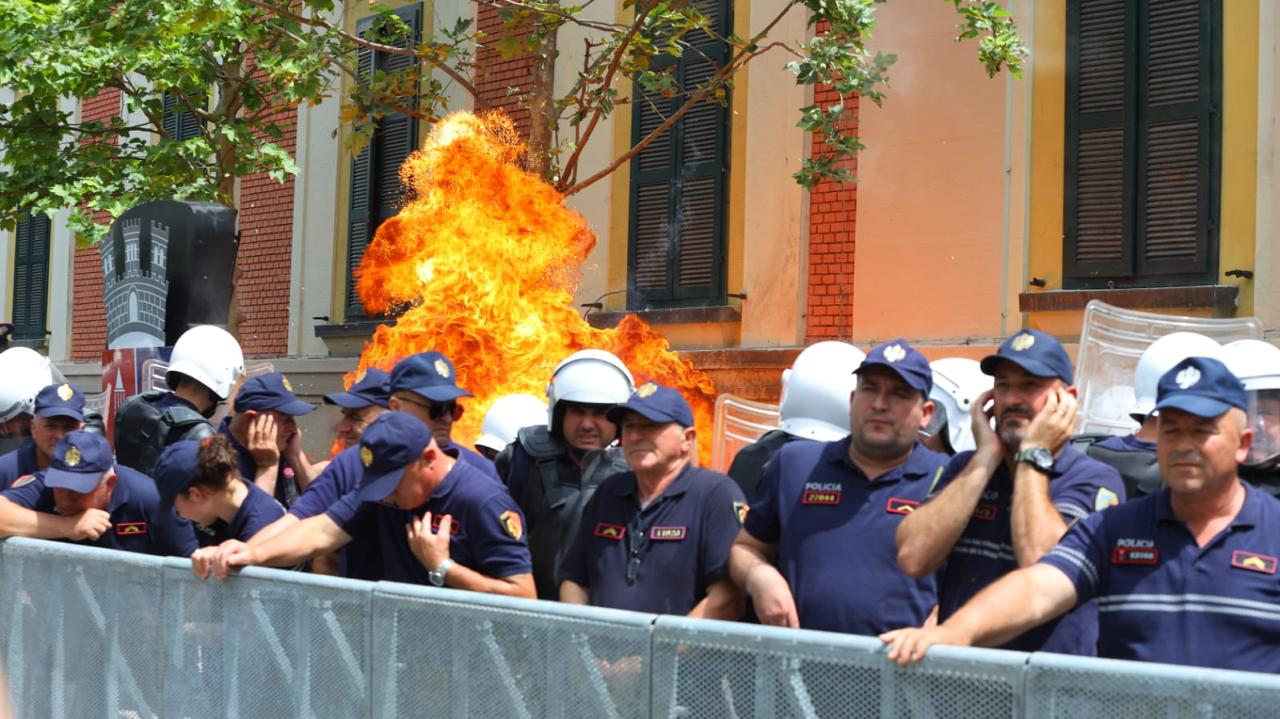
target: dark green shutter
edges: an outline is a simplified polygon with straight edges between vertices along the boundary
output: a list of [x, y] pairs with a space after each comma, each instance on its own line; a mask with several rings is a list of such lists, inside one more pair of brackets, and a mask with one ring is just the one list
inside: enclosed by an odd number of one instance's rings
[[15, 249], [13, 309], [14, 339], [43, 340], [46, 330], [46, 321], [50, 235], [51, 223], [46, 215], [39, 213], [32, 213], [17, 223]]
[[1064, 285], [1072, 288], [1143, 286], [1213, 282], [1216, 272], [1216, 231], [1220, 133], [1216, 116], [1220, 85], [1220, 1], [1166, 0], [1139, 3], [1122, 0], [1071, 0], [1067, 16], [1067, 78], [1064, 228]]
[[[688, 111], [682, 119], [638, 154], [632, 162], [628, 305], [632, 308], [722, 304], [725, 300], [725, 250], [728, 154], [728, 109], [714, 102], [705, 102]], [[676, 80], [684, 90], [692, 91], [707, 81], [730, 58], [727, 44], [703, 33], [691, 33], [684, 38], [691, 44], [676, 63]], [[683, 98], [668, 98], [639, 89], [636, 94], [633, 115], [633, 143], [640, 141], [677, 109]], [[712, 29], [719, 37], [727, 36], [731, 25], [730, 4], [725, 0], [696, 0], [696, 5], [712, 22]]]
[[171, 140], [180, 141], [199, 136], [201, 132], [200, 123], [194, 114], [181, 106], [176, 95], [166, 92], [162, 95], [163, 109], [163, 129]]
[[[399, 180], [399, 168], [411, 152], [417, 149], [418, 120], [410, 115], [396, 114], [381, 119], [372, 139], [352, 161], [348, 237], [346, 299], [346, 316], [362, 317], [367, 314], [358, 296], [356, 285], [356, 274], [361, 260], [379, 225], [398, 212], [403, 203], [406, 189]], [[411, 66], [413, 59], [404, 56], [380, 54], [364, 49], [359, 49], [357, 73], [362, 77], [368, 77], [376, 70], [393, 73]], [[421, 36], [422, 6], [418, 4], [399, 9], [395, 12], [408, 26], [415, 41]], [[370, 17], [357, 22], [357, 30], [363, 38], [370, 31], [374, 18]], [[416, 107], [415, 97], [408, 100]], [[393, 44], [405, 46], [404, 40]]]

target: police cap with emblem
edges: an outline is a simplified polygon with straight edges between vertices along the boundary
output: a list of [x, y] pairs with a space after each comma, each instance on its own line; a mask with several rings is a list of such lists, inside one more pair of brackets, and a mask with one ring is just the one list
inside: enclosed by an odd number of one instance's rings
[[359, 443], [359, 455], [364, 469], [358, 487], [358, 499], [363, 502], [383, 500], [395, 490], [406, 468], [420, 457], [424, 449], [431, 443], [432, 437], [430, 430], [414, 416], [403, 412], [388, 412], [375, 420], [364, 430]]
[[171, 507], [175, 497], [185, 492], [195, 482], [200, 443], [193, 440], [183, 440], [168, 446], [161, 454], [152, 472], [159, 493], [161, 508]]
[[894, 371], [903, 381], [927, 397], [933, 386], [933, 373], [927, 358], [903, 339], [899, 339], [881, 344], [871, 349], [854, 373], [859, 375], [869, 367], [882, 366]]
[[607, 411], [606, 416], [609, 421], [615, 424], [621, 424], [627, 412], [635, 412], [652, 421], [662, 423], [675, 422], [686, 428], [694, 426], [694, 420], [691, 408], [682, 395], [673, 389], [651, 382], [647, 382], [636, 389], [625, 403], [615, 405]]
[[1156, 410], [1177, 409], [1204, 418], [1217, 417], [1233, 407], [1247, 411], [1247, 395], [1242, 383], [1220, 360], [1204, 357], [1188, 357], [1161, 376], [1157, 386]]
[[83, 412], [85, 401], [84, 393], [72, 383], [60, 383], [46, 386], [37, 394], [34, 404], [34, 413], [39, 416], [48, 418], [57, 417], [67, 417], [80, 422], [85, 421]]
[[1000, 361], [1008, 361], [1020, 367], [1031, 375], [1039, 377], [1056, 377], [1069, 385], [1073, 384], [1073, 372], [1071, 360], [1061, 343], [1053, 336], [1036, 330], [1024, 329], [1014, 334], [1003, 343], [995, 354], [989, 355], [981, 361], [980, 366], [983, 373], [994, 376]]
[[289, 416], [301, 416], [313, 411], [317, 407], [298, 399], [286, 377], [280, 373], [270, 373], [253, 377], [246, 380], [236, 395], [234, 408], [237, 413], [250, 410], [261, 411], [276, 411]]
[[375, 368], [370, 368], [363, 371], [354, 384], [347, 390], [324, 395], [323, 400], [326, 404], [336, 405], [345, 409], [361, 409], [375, 405], [385, 408], [389, 406], [388, 398], [390, 394], [389, 379], [389, 373]]
[[104, 473], [113, 468], [114, 462], [110, 446], [101, 434], [80, 430], [67, 433], [56, 445], [51, 456], [49, 467], [44, 471], [44, 484], [51, 488], [61, 488], [84, 494], [90, 492], [99, 484]]
[[390, 379], [390, 392], [410, 391], [436, 403], [443, 403], [465, 396], [474, 396], [470, 392], [457, 386], [454, 366], [442, 353], [430, 351], [409, 356], [398, 363], [393, 369]]

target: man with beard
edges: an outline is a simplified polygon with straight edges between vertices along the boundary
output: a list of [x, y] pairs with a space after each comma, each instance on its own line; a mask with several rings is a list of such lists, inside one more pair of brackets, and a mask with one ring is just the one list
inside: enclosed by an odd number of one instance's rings
[[761, 623], [875, 636], [895, 626], [917, 626], [924, 622], [937, 602], [933, 577], [909, 578], [894, 564], [893, 534], [899, 523], [924, 501], [949, 458], [924, 447], [916, 438], [936, 410], [929, 396], [933, 377], [927, 358], [901, 339], [874, 347], [857, 368], [858, 384], [849, 396], [852, 435], [829, 442], [793, 442], [785, 445], [766, 467], [729, 559], [732, 580], [750, 595]]
[[[1077, 416], [1071, 361], [1060, 343], [1052, 336], [1035, 330], [1022, 330], [1003, 343], [997, 353], [982, 359], [982, 371], [995, 377], [994, 389], [983, 394], [972, 407], [976, 451], [957, 454], [947, 467], [939, 483], [941, 490], [904, 520], [897, 529], [898, 563], [907, 574], [920, 578], [939, 570], [939, 621], [944, 621], [982, 589], [1010, 571], [1034, 564], [1057, 544], [1072, 524], [1124, 500], [1124, 483], [1117, 471], [1066, 445]], [[1057, 621], [1033, 629], [1006, 642], [1001, 648], [1094, 655], [1098, 638], [1096, 605], [1087, 602]], [[994, 432], [989, 420], [996, 419]]]

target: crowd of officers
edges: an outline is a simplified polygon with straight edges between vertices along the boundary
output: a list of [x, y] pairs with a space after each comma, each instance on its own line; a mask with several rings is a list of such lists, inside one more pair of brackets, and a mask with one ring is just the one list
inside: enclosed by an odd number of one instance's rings
[[[0, 534], [65, 540], [151, 554], [189, 556], [197, 577], [225, 579], [236, 567], [263, 565], [624, 609], [879, 636], [894, 662], [918, 662], [933, 643], [976, 645], [1274, 672], [1280, 664], [1280, 502], [1272, 496], [1280, 430], [1280, 349], [1257, 341], [1223, 349], [1207, 338], [1179, 333], [1152, 345], [1139, 363], [1132, 414], [1140, 429], [1128, 437], [1072, 437], [1079, 416], [1071, 359], [1055, 337], [1032, 329], [1016, 333], [982, 361], [947, 359], [932, 363], [902, 339], [861, 352], [846, 343], [822, 342], [805, 349], [783, 377], [781, 427], [740, 452], [727, 475], [698, 466], [694, 416], [681, 393], [650, 381], [636, 386], [629, 368], [607, 351], [583, 350], [564, 359], [548, 379], [546, 401], [518, 395], [494, 403], [475, 451], [452, 441], [452, 428], [472, 393], [459, 386], [450, 358], [430, 351], [403, 358], [389, 373], [368, 369], [347, 390], [324, 397], [341, 411], [338, 454], [315, 464], [303, 452], [296, 418], [312, 411], [279, 372], [246, 378], [236, 341], [217, 327], [197, 327], [178, 340], [166, 379], [171, 391], [134, 397], [116, 413], [114, 445], [86, 417], [82, 392], [39, 362], [5, 376], [33, 387], [0, 416], [0, 432], [19, 446], [0, 458]], [[229, 400], [231, 413], [216, 426], [209, 418]]]

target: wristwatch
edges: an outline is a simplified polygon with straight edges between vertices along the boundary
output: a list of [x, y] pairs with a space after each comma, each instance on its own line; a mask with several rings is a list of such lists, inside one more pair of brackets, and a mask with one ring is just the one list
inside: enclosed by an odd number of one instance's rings
[[1046, 474], [1050, 473], [1054, 465], [1054, 458], [1052, 452], [1044, 447], [1038, 446], [1019, 451], [1014, 457], [1015, 463], [1028, 463], [1037, 470]]
[[451, 558], [445, 558], [435, 569], [428, 571], [428, 578], [431, 585], [438, 587], [445, 587], [445, 579], [447, 571], [455, 564]]

